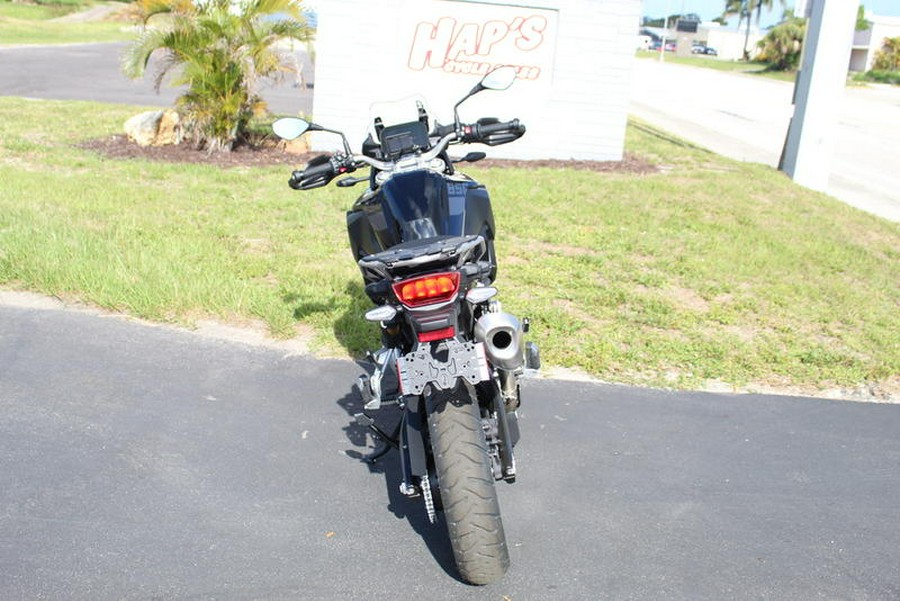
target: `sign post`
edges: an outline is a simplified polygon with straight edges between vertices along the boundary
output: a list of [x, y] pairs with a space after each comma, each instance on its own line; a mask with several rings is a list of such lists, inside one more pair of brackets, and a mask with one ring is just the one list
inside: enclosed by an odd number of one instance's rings
[[809, 0], [811, 12], [808, 23], [801, 67], [794, 90], [794, 114], [790, 123], [779, 166], [796, 182], [811, 189], [824, 191], [827, 187], [834, 144], [834, 135], [844, 91], [859, 0], [828, 1], [824, 0]]

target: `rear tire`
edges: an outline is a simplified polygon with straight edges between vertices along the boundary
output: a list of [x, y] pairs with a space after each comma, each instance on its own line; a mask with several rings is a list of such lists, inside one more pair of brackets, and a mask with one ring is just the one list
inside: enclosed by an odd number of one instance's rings
[[505, 574], [509, 566], [509, 557], [491, 465], [478, 405], [465, 391], [462, 386], [455, 391], [436, 402], [428, 420], [434, 459], [449, 536], [458, 569], [463, 579], [473, 584], [484, 585], [499, 579]]

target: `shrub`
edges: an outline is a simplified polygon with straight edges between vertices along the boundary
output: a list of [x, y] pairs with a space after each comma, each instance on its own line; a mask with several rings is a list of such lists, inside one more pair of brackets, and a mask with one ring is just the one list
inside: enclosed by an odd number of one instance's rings
[[874, 71], [882, 71], [895, 72], [900, 71], [900, 37], [885, 38], [882, 47], [876, 54], [872, 69]]
[[871, 70], [862, 75], [861, 80], [887, 84], [900, 85], [900, 71], [881, 71]]
[[756, 61], [767, 63], [770, 70], [783, 71], [796, 70], [799, 64], [802, 45], [806, 29], [805, 19], [791, 18], [773, 28], [772, 28], [758, 44], [760, 51]]
[[197, 145], [212, 151], [229, 150], [244, 133], [251, 117], [264, 111], [265, 104], [258, 95], [258, 84], [262, 78], [280, 78], [289, 73], [299, 73], [294, 55], [275, 46], [284, 39], [311, 40], [312, 32], [305, 22], [298, 0], [157, 0], [137, 0], [136, 10], [145, 27], [123, 56], [123, 69], [130, 77], [142, 77], [153, 54], [161, 54], [155, 83], [158, 90], [167, 73], [174, 73], [173, 85], [187, 85], [189, 89], [176, 101], [185, 118], [185, 125]]

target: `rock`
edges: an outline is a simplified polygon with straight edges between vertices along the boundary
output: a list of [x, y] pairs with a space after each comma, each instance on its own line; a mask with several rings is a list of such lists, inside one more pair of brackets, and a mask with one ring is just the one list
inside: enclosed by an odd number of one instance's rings
[[310, 145], [307, 135], [303, 135], [296, 139], [284, 142], [285, 151], [290, 154], [305, 154], [310, 152]]
[[124, 123], [124, 130], [129, 139], [143, 147], [177, 144], [181, 142], [183, 135], [178, 113], [170, 108], [163, 111], [149, 111], [133, 116]]
[[124, 125], [124, 130], [129, 139], [135, 142], [140, 146], [147, 146], [151, 145], [156, 136], [158, 124], [162, 116], [162, 111], [148, 111], [134, 116], [128, 119]]
[[167, 109], [163, 111], [158, 123], [156, 137], [152, 144], [154, 146], [179, 144], [183, 138], [183, 134], [179, 114], [174, 109]]

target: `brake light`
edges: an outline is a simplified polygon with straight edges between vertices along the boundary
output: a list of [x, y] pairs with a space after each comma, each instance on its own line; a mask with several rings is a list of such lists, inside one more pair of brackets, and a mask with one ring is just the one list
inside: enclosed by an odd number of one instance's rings
[[409, 307], [415, 307], [443, 302], [452, 299], [459, 290], [460, 277], [458, 272], [448, 272], [429, 275], [394, 283], [393, 288], [395, 294], [400, 302]]

